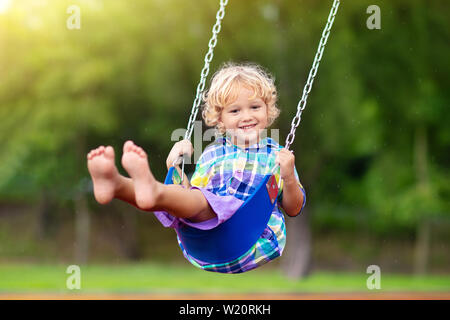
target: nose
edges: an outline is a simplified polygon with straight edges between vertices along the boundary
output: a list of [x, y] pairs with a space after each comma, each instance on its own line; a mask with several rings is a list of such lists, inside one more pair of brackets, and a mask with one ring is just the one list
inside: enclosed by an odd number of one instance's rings
[[252, 121], [252, 117], [249, 111], [248, 110], [244, 110], [242, 113], [242, 120], [243, 122], [247, 122]]

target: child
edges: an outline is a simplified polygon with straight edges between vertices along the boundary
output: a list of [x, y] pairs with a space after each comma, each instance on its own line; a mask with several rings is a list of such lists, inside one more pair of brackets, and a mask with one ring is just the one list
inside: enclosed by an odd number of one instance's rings
[[[279, 110], [276, 105], [277, 94], [273, 79], [258, 66], [250, 64], [240, 65], [229, 63], [222, 67], [213, 77], [209, 91], [204, 96], [205, 105], [202, 114], [207, 126], [215, 126], [219, 133], [223, 134], [211, 145], [206, 148], [200, 157], [190, 183], [179, 185], [165, 185], [157, 181], [151, 173], [145, 152], [131, 141], [127, 141], [123, 148], [122, 165], [129, 174], [129, 178], [120, 175], [114, 163], [114, 151], [112, 147], [100, 147], [91, 151], [88, 155], [88, 168], [93, 180], [95, 199], [104, 205], [116, 197], [146, 211], [154, 211], [155, 215], [165, 227], [179, 228], [183, 223], [195, 228], [206, 230], [216, 227], [231, 217], [234, 213], [253, 192], [265, 176], [279, 163], [279, 167], [274, 174], [277, 180], [282, 179], [278, 197], [267, 226], [261, 236], [252, 248], [239, 258], [222, 264], [212, 264], [207, 261], [200, 261], [190, 256], [180, 243], [184, 255], [192, 264], [205, 270], [226, 273], [238, 273], [253, 269], [281, 255], [285, 245], [286, 234], [284, 219], [280, 207], [291, 217], [299, 214], [305, 203], [305, 193], [296, 172], [294, 155], [271, 138], [262, 138], [262, 132], [279, 116]], [[181, 154], [192, 154], [192, 146], [189, 141], [184, 140], [175, 144], [166, 161], [169, 169]], [[176, 175], [179, 179], [180, 170], [178, 165]]]

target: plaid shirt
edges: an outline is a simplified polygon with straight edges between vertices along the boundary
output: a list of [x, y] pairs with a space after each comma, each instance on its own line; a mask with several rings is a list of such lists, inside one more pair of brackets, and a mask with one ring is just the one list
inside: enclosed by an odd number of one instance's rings
[[[264, 138], [256, 144], [244, 149], [232, 144], [228, 137], [218, 137], [215, 142], [207, 147], [198, 160], [195, 171], [191, 179], [191, 185], [201, 188], [205, 188], [209, 191], [219, 196], [232, 195], [244, 202], [254, 192], [266, 175], [270, 173], [275, 166], [275, 151], [279, 151], [282, 147], [274, 140], [270, 138]], [[245, 254], [233, 261], [221, 264], [210, 264], [197, 260], [189, 255], [178, 239], [178, 241], [185, 257], [194, 265], [205, 270], [226, 273], [238, 273], [247, 271], [255, 268], [278, 257], [282, 254], [286, 241], [286, 231], [284, 218], [280, 208], [282, 198], [283, 182], [282, 180], [277, 199], [277, 203], [273, 210], [267, 226], [259, 239]], [[305, 203], [305, 192], [299, 180], [297, 171], [294, 169], [295, 176], [304, 195], [303, 207]], [[277, 183], [280, 178], [280, 167], [274, 173]]]

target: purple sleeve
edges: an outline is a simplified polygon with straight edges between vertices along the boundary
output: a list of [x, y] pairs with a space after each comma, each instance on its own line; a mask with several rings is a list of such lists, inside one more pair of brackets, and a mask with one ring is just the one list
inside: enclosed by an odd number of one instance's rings
[[233, 216], [233, 215], [240, 207], [244, 202], [231, 195], [223, 196], [218, 196], [204, 188], [200, 188], [194, 186], [190, 189], [196, 189], [200, 190], [216, 215], [217, 216], [207, 221], [197, 222], [192, 222], [187, 219], [177, 218], [164, 211], [158, 211], [154, 212], [155, 215], [164, 227], [169, 227], [177, 229], [182, 225], [179, 224], [185, 224], [198, 229], [207, 230], [213, 229]]

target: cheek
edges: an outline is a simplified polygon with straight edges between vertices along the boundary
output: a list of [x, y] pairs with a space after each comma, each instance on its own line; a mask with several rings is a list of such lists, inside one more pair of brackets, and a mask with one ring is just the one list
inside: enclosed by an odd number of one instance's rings
[[261, 114], [261, 119], [266, 123], [268, 123], [268, 112], [267, 108], [264, 108], [264, 110]]
[[235, 118], [227, 116], [225, 116], [222, 118], [222, 122], [225, 126], [226, 127], [232, 128], [233, 127], [236, 125], [237, 121]]
[[260, 116], [260, 122], [263, 123], [267, 124], [268, 122], [268, 115], [266, 113], [262, 113]]

